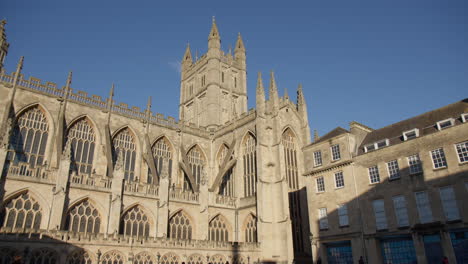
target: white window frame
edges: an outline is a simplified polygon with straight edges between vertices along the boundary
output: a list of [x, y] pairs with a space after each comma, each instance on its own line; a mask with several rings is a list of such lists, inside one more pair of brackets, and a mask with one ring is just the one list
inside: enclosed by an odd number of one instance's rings
[[[449, 119], [442, 120], [437, 122], [436, 124], [437, 128], [439, 131], [453, 126], [455, 122], [454, 118], [447, 118]], [[447, 122], [450, 122], [450, 125], [445, 127], [440, 126], [445, 123]]]
[[[377, 165], [373, 166], [368, 168], [369, 180], [371, 184], [376, 184], [380, 182], [380, 177], [379, 170]], [[373, 178], [378, 180], [374, 181], [373, 181]], [[374, 174], [375, 173], [377, 174]]]
[[[331, 154], [332, 161], [336, 161], [341, 159], [341, 155], [340, 146], [339, 144], [336, 144], [331, 146], [331, 152], [332, 156]], [[335, 154], [334, 149], [336, 147], [337, 158], [335, 158]]]
[[446, 156], [443, 147], [441, 147], [430, 151], [430, 155], [432, 160], [433, 168], [434, 169], [438, 169], [447, 168], [447, 165], [448, 167]]
[[327, 208], [320, 208], [318, 209], [319, 229], [322, 230], [327, 230], [329, 227], [328, 223]]
[[404, 195], [398, 195], [393, 197], [392, 197], [394, 208], [395, 214], [397, 221], [398, 226], [401, 227], [408, 227], [409, 225], [409, 219], [407, 207], [406, 200]]
[[[325, 192], [326, 188], [325, 190], [325, 186], [324, 177], [322, 176], [318, 177], [316, 179], [316, 192], [319, 193]], [[323, 190], [319, 190], [319, 180], [321, 180], [321, 185], [322, 183]]]
[[[389, 177], [390, 180], [398, 179], [402, 176], [400, 176], [400, 171], [399, 167], [398, 160], [393, 160], [386, 163], [387, 165], [387, 170]], [[392, 174], [392, 170], [396, 170], [396, 173]]]
[[[374, 142], [375, 143], [365, 145], [364, 148], [365, 153], [376, 150], [389, 146], [389, 139], [385, 139]], [[384, 143], [384, 146], [379, 147], [379, 145], [380, 143]], [[374, 147], [371, 149], [368, 148], [372, 146]]]
[[461, 113], [461, 118], [463, 123], [468, 122], [468, 113], [463, 113], [462, 115]]
[[377, 199], [379, 200], [374, 200], [372, 201], [372, 205], [374, 213], [375, 221], [377, 230], [384, 230], [388, 228], [387, 218], [386, 216], [385, 207], [385, 203], [383, 199]]
[[[375, 145], [375, 143], [371, 143], [373, 144], [369, 144], [365, 146], [364, 145], [364, 150], [366, 154], [367, 152], [376, 150]], [[370, 149], [368, 148], [373, 147]]]
[[459, 220], [460, 219], [460, 215], [454, 190], [455, 189], [451, 186], [440, 187], [439, 190], [440, 196], [444, 213], [446, 220], [449, 221]]
[[[345, 184], [344, 180], [344, 176], [343, 171], [339, 171], [339, 172], [334, 173], [335, 184], [335, 188], [344, 188]], [[341, 180], [342, 185], [338, 186], [338, 180], [337, 176], [340, 176], [341, 177], [340, 182]]]
[[[418, 174], [423, 172], [422, 163], [418, 153], [417, 153], [407, 157], [408, 164], [409, 168], [409, 171], [410, 175]], [[417, 167], [418, 171], [414, 171]]]
[[[463, 164], [468, 162], [468, 141], [464, 141], [466, 142], [461, 142], [454, 145], [457, 155], [459, 163]], [[464, 147], [462, 146], [463, 144], [464, 146]], [[459, 147], [460, 145], [460, 149]]]
[[428, 192], [426, 191], [421, 191], [419, 192], [415, 192], [415, 197], [417, 208], [420, 223], [424, 224], [427, 223], [433, 222], [433, 217], [431, 205], [429, 198]]
[[[323, 162], [322, 158], [322, 154], [320, 150], [313, 152], [314, 163], [314, 167], [317, 167], [322, 166]], [[317, 162], [319, 159], [320, 163]]]
[[[403, 132], [403, 137], [404, 141], [405, 141], [419, 137], [419, 129], [416, 128], [414, 129]], [[408, 134], [410, 134], [413, 133], [415, 134], [415, 137], [408, 138]]]
[[340, 204], [342, 205], [338, 205], [337, 209], [339, 218], [339, 226], [342, 227], [349, 226], [349, 220], [347, 206], [346, 204]]

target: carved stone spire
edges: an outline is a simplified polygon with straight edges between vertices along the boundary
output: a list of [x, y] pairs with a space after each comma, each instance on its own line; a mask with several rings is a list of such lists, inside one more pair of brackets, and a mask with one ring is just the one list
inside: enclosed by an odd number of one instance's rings
[[259, 115], [263, 115], [265, 111], [265, 94], [263, 85], [262, 76], [261, 72], [258, 72], [257, 84], [256, 91], [256, 99], [257, 111]]
[[210, 50], [219, 51], [220, 49], [221, 41], [220, 36], [217, 25], [216, 24], [215, 18], [213, 17], [211, 30], [210, 31], [208, 39], [208, 48], [210, 52]]
[[284, 98], [285, 100], [289, 100], [289, 97], [287, 88], [285, 88], [284, 91]]
[[269, 95], [269, 99], [271, 103], [274, 107], [276, 109], [278, 105], [279, 95], [278, 96], [278, 91], [275, 79], [274, 73], [272, 70], [270, 73], [270, 78]]
[[8, 52], [9, 44], [7, 41], [6, 33], [5, 31], [5, 27], [6, 23], [7, 23], [5, 19], [4, 19], [0, 21], [0, 74], [3, 70], [3, 64]]
[[191, 66], [193, 62], [193, 61], [191, 53], [190, 45], [188, 42], [187, 45], [182, 61], [182, 66], [184, 67]]

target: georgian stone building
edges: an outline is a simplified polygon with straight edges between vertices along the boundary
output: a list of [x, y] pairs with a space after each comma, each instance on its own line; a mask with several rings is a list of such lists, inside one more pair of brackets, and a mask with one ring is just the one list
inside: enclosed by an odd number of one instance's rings
[[[269, 261], [284, 263], [310, 258], [311, 253], [306, 196], [302, 147], [310, 143], [310, 133], [305, 100], [299, 85], [297, 103], [293, 103], [287, 95], [280, 98], [273, 74], [270, 78], [268, 100], [266, 100], [261, 76], [258, 77], [256, 109], [247, 110], [246, 63], [246, 50], [239, 34], [233, 54], [222, 52], [217, 25], [214, 20], [209, 34], [207, 53], [194, 61], [188, 46], [183, 57], [180, 93], [179, 120], [152, 112], [150, 99], [145, 110], [115, 102], [113, 86], [108, 98], [88, 94], [73, 87], [71, 72], [64, 87], [22, 74], [23, 57], [12, 75], [1, 67], [0, 84], [0, 104], [1, 130], [0, 167], [1, 176], [0, 191], [0, 263], [9, 263], [16, 255], [28, 263], [162, 263], [166, 264], [239, 263], [245, 264]], [[3, 22], [1, 28], [0, 58], [3, 63], [9, 47]]]

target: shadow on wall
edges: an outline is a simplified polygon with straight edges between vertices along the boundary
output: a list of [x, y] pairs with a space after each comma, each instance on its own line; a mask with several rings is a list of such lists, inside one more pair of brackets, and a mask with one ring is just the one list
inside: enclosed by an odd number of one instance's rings
[[[418, 263], [426, 259], [428, 264], [441, 263], [444, 257], [448, 257], [450, 263], [468, 263], [468, 226], [463, 221], [468, 210], [468, 187], [466, 183], [468, 179], [468, 171], [457, 173], [431, 180], [426, 180], [424, 172], [410, 175], [409, 168], [401, 168], [399, 178], [383, 180], [361, 195], [345, 203], [347, 211], [348, 225], [341, 225], [340, 218], [344, 217], [343, 210], [335, 209], [327, 212], [326, 217], [321, 220], [327, 222], [328, 228], [321, 228], [321, 221], [319, 215], [320, 204], [315, 204], [317, 219], [314, 230], [320, 230], [318, 234], [313, 234], [313, 245], [317, 247], [318, 257], [312, 263], [371, 263], [375, 260], [381, 263]], [[440, 188], [452, 187], [454, 200], [446, 197], [442, 201]], [[458, 210], [458, 217], [447, 220], [447, 210]], [[420, 214], [425, 213], [428, 220], [422, 222]], [[356, 177], [370, 177], [367, 175], [356, 175]], [[427, 194], [428, 200], [425, 200], [423, 192]], [[416, 202], [416, 192], [421, 194], [418, 198]], [[362, 256], [362, 262], [358, 259]]]

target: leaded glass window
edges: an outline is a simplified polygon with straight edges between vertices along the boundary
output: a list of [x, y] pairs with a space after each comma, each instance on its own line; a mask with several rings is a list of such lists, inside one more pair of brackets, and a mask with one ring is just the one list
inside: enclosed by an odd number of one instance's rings
[[96, 137], [93, 129], [88, 119], [82, 118], [71, 126], [68, 131], [67, 140], [71, 142], [72, 152], [72, 170], [84, 174], [90, 174], [92, 170], [93, 158], [94, 158], [95, 144]]
[[160, 264], [178, 264], [180, 263], [180, 259], [178, 255], [174, 253], [167, 253], [161, 257]]
[[93, 264], [92, 259], [90, 255], [87, 251], [80, 249], [75, 251], [67, 257], [67, 264]]
[[204, 264], [204, 259], [205, 259], [202, 255], [198, 254], [193, 254], [189, 256], [187, 264]]
[[101, 220], [100, 215], [98, 211], [88, 199], [86, 199], [75, 205], [69, 210], [67, 217], [67, 227], [69, 231], [87, 233], [99, 233], [100, 229]]
[[99, 264], [124, 264], [124, 258], [123, 254], [118, 251], [113, 250], [104, 254], [101, 258], [101, 263]]
[[134, 264], [155, 264], [157, 263], [154, 257], [149, 252], [145, 252], [145, 251], [137, 254], [134, 258]]
[[0, 248], [0, 264], [9, 264], [14, 263], [13, 260], [14, 260], [16, 256], [21, 256], [20, 252], [19, 252], [15, 249], [7, 247], [2, 247], [4, 248]]
[[209, 240], [216, 241], [228, 241], [229, 239], [229, 235], [228, 226], [225, 219], [220, 215], [218, 215], [211, 220], [209, 224]]
[[254, 137], [249, 133], [245, 139], [243, 145], [243, 157], [244, 179], [244, 196], [249, 197], [255, 195], [256, 191], [257, 174], [256, 153], [256, 141]]
[[19, 116], [13, 126], [12, 136], [10, 140], [10, 148], [6, 159], [16, 165], [20, 162], [29, 164], [32, 168], [43, 165], [46, 146], [48, 138], [48, 132], [49, 126], [45, 115], [38, 105], [30, 108]]
[[183, 211], [180, 211], [173, 216], [172, 216], [169, 222], [169, 231], [168, 236], [173, 239], [179, 239], [188, 240], [192, 239], [192, 226], [190, 221], [188, 217]]
[[[193, 146], [195, 147], [191, 148], [187, 154], [188, 161], [189, 165], [189, 168], [191, 171], [198, 189], [200, 182], [202, 173], [204, 169], [206, 162], [204, 155], [201, 150], [198, 146]], [[187, 178], [184, 178], [184, 190], [191, 190], [191, 187], [189, 182]]]
[[[233, 170], [232, 168], [229, 170], [223, 175], [221, 183], [219, 187], [219, 194], [225, 196], [229, 196], [233, 197], [235, 195], [235, 191], [234, 186], [235, 186], [233, 174]], [[225, 158], [228, 154], [229, 150], [227, 146], [223, 144], [221, 147], [220, 151], [218, 153], [218, 163], [219, 167], [222, 165]]]
[[245, 242], [252, 243], [257, 242], [257, 224], [256, 217], [251, 214], [249, 214], [246, 220], [245, 231]]
[[113, 140], [114, 156], [114, 162], [118, 161], [118, 155], [123, 155], [124, 169], [124, 176], [125, 180], [133, 181], [135, 174], [136, 147], [135, 138], [133, 134], [128, 127], [119, 132], [115, 135]]
[[58, 263], [58, 256], [56, 252], [51, 249], [45, 248], [40, 248], [35, 250], [31, 253], [30, 264], [54, 264]]
[[139, 206], [135, 206], [126, 212], [123, 216], [121, 222], [121, 233], [130, 236], [149, 236], [150, 226], [149, 219], [148, 217]]
[[21, 194], [10, 200], [6, 204], [3, 212], [4, 216], [3, 227], [16, 228], [30, 228], [39, 229], [40, 227], [42, 215], [40, 206], [38, 202], [26, 192]]
[[156, 141], [152, 148], [152, 152], [158, 176], [153, 176], [149, 170], [148, 179], [148, 183], [154, 183], [154, 177], [158, 177], [161, 175], [161, 171], [163, 167], [163, 161], [165, 158], [168, 162], [169, 175], [169, 179], [171, 178], [172, 160], [172, 150], [168, 141], [164, 136], [157, 141]]
[[297, 160], [296, 140], [292, 132], [288, 129], [282, 136], [282, 144], [284, 148], [285, 165], [285, 169], [286, 177], [288, 184], [289, 188], [296, 191], [299, 187], [298, 167]]

